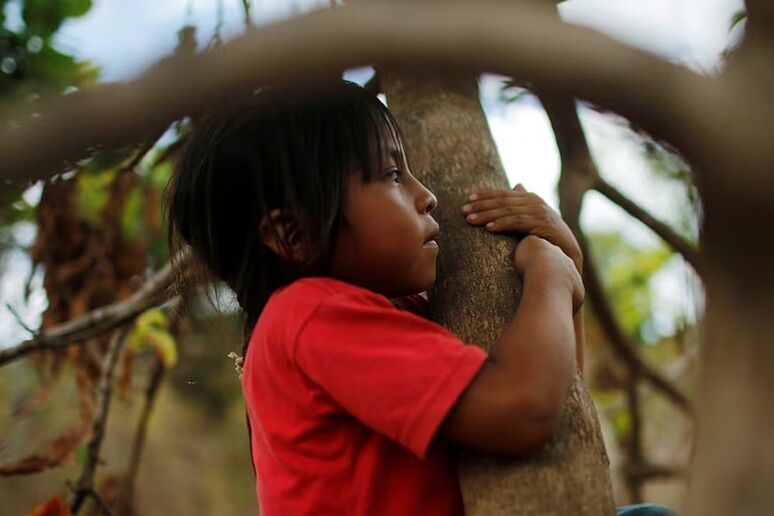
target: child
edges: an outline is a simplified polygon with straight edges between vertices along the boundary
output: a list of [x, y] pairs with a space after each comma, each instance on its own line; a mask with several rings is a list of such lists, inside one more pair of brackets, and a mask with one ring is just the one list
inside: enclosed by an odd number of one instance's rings
[[431, 214], [438, 200], [410, 173], [396, 121], [377, 99], [356, 85], [341, 83], [313, 88], [317, 97], [307, 96], [304, 88], [272, 87], [261, 90], [248, 103], [198, 120], [168, 189], [169, 232], [191, 247], [196, 258], [233, 290], [247, 317], [243, 384], [261, 512], [264, 516], [313, 514], [462, 515], [463, 507], [454, 469], [447, 454], [447, 443], [472, 447], [484, 452], [518, 455], [539, 451], [557, 426], [576, 366], [573, 318], [585, 296], [580, 275], [570, 257], [581, 259], [575, 240], [555, 213], [540, 225], [529, 216], [539, 199], [525, 192], [481, 192], [463, 211], [472, 224], [495, 222], [494, 231], [518, 231], [538, 234], [524, 238], [516, 249], [513, 264], [524, 280], [520, 309], [487, 354], [413, 312], [422, 312], [422, 293], [435, 283], [439, 228]]

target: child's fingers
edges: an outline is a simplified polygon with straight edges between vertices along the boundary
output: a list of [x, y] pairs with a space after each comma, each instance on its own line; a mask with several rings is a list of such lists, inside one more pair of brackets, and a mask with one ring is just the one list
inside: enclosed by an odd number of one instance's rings
[[474, 201], [482, 199], [499, 198], [506, 197], [523, 196], [525, 192], [516, 191], [512, 190], [477, 190], [472, 192], [468, 198], [468, 201]]
[[507, 208], [500, 208], [473, 213], [467, 216], [466, 219], [471, 225], [480, 226], [485, 225], [487, 229], [494, 231], [530, 232], [535, 227], [536, 223], [534, 216], [524, 211], [520, 212], [516, 211]]
[[514, 211], [526, 209], [538, 203], [534, 199], [521, 195], [517, 195], [486, 198], [469, 202], [461, 207], [464, 214], [474, 213], [501, 208], [508, 208]]

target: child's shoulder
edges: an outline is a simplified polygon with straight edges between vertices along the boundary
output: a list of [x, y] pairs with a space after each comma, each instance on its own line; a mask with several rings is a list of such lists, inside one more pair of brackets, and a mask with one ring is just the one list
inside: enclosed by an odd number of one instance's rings
[[[258, 320], [252, 338], [269, 338], [287, 341], [294, 341], [300, 330], [312, 319], [323, 313], [329, 316], [333, 313], [339, 315], [367, 306], [393, 310], [393, 306], [387, 298], [371, 291], [333, 278], [321, 277], [310, 277], [297, 280], [290, 284], [275, 291], [265, 306]], [[328, 310], [320, 310], [325, 306]]]
[[272, 298], [286, 302], [297, 302], [307, 300], [317, 300], [328, 299], [334, 296], [360, 296], [378, 298], [384, 297], [364, 288], [334, 278], [326, 277], [307, 277], [298, 280], [276, 291]]
[[337, 279], [326, 277], [306, 277], [298, 280], [276, 291], [269, 300], [264, 311], [266, 315], [271, 317], [272, 313], [281, 313], [286, 314], [290, 311], [298, 315], [307, 314], [316, 310], [321, 304], [338, 300], [358, 300], [365, 303], [390, 306], [389, 300], [383, 296], [366, 289]]

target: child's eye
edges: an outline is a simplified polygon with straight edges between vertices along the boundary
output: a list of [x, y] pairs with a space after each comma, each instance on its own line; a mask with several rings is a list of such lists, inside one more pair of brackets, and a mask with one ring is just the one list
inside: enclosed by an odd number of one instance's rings
[[400, 172], [396, 169], [389, 172], [388, 176], [391, 180], [392, 181], [396, 183], [399, 183], [400, 176]]

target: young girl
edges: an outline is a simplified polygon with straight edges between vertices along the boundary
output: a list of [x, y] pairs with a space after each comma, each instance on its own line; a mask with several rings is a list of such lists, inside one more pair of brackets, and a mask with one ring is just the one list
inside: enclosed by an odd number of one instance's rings
[[439, 228], [431, 214], [438, 200], [410, 173], [396, 121], [377, 99], [354, 84], [342, 83], [312, 88], [272, 87], [260, 90], [248, 102], [198, 120], [167, 192], [170, 234], [191, 247], [196, 258], [234, 291], [247, 318], [243, 383], [261, 514], [265, 516], [315, 514], [462, 515], [463, 507], [454, 469], [446, 452], [449, 442], [492, 453], [519, 455], [539, 451], [557, 426], [576, 366], [573, 315], [584, 299], [582, 281], [571, 257], [580, 264], [578, 246], [557, 214], [542, 209], [539, 222], [533, 215], [541, 200], [519, 189], [512, 192], [479, 192], [461, 211], [471, 224], [495, 223], [494, 231], [518, 231], [540, 235], [523, 238], [514, 255], [514, 267], [525, 279], [520, 308], [487, 355], [422, 316], [424, 298], [418, 296], [435, 283]]

